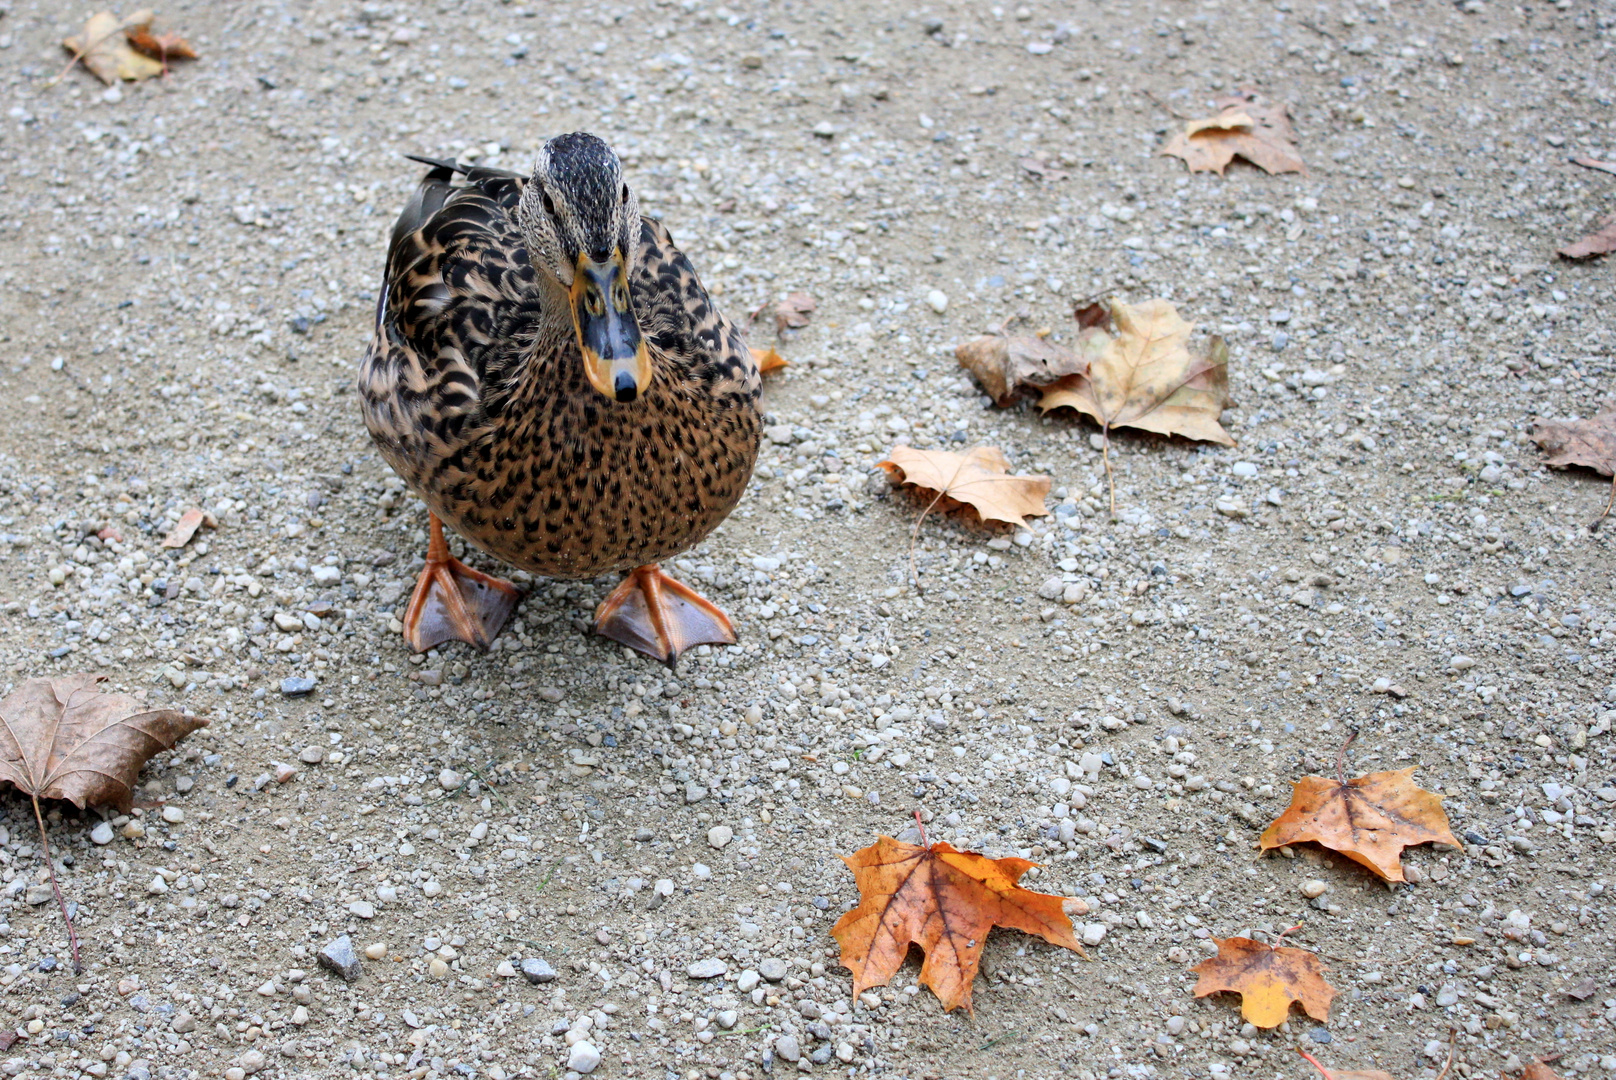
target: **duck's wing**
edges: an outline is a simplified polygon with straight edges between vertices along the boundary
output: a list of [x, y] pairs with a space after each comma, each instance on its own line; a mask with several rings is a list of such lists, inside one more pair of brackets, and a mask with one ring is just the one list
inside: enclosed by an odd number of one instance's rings
[[713, 396], [755, 402], [761, 391], [761, 377], [741, 329], [721, 312], [702, 285], [690, 260], [675, 246], [667, 229], [658, 221], [643, 217], [633, 295], [636, 315], [649, 345], [663, 354], [698, 387]]
[[506, 376], [532, 340], [540, 319], [541, 291], [513, 216], [525, 182], [520, 174], [418, 158], [432, 167], [395, 223], [376, 315], [375, 336], [361, 370], [360, 384], [372, 433], [403, 456], [440, 456], [461, 442], [464, 429], [499, 413], [511, 380]]

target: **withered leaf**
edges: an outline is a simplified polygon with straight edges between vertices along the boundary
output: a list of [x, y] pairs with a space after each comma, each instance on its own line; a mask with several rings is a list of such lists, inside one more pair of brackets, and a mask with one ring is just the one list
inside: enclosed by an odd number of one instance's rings
[[1541, 1060], [1534, 1060], [1525, 1066], [1520, 1080], [1560, 1080], [1559, 1076]]
[[1293, 784], [1293, 799], [1285, 812], [1264, 831], [1259, 841], [1263, 850], [1312, 841], [1354, 860], [1388, 881], [1405, 881], [1400, 857], [1404, 848], [1434, 841], [1460, 848], [1441, 805], [1441, 797], [1416, 786], [1411, 779], [1416, 767], [1375, 773], [1346, 780], [1307, 775]]
[[198, 55], [186, 39], [175, 32], [152, 33], [149, 21], [127, 26], [126, 37], [132, 47], [165, 65], [172, 60], [196, 60]]
[[1529, 435], [1549, 456], [1548, 465], [1558, 468], [1580, 466], [1592, 469], [1603, 475], [1616, 475], [1616, 408], [1607, 408], [1591, 419], [1571, 421], [1538, 420]]
[[1360, 1070], [1340, 1070], [1327, 1068], [1306, 1051], [1298, 1049], [1301, 1056], [1314, 1066], [1325, 1080], [1396, 1080], [1390, 1074], [1378, 1069]]
[[78, 673], [67, 677], [28, 679], [0, 703], [0, 780], [35, 798], [66, 799], [79, 807], [110, 806], [128, 813], [138, 773], [148, 759], [209, 722], [203, 717], [187, 716], [175, 709], [146, 709], [128, 695], [98, 692], [95, 688], [103, 677]]
[[153, 16], [149, 10], [142, 10], [123, 20], [105, 10], [91, 16], [79, 34], [62, 40], [63, 47], [105, 84], [110, 85], [120, 80], [137, 81], [160, 75], [164, 70], [164, 65], [132, 48], [124, 32], [128, 27], [149, 24]]
[[1323, 978], [1323, 968], [1316, 954], [1292, 947], [1272, 946], [1244, 937], [1213, 939], [1219, 953], [1192, 968], [1200, 976], [1194, 989], [1194, 996], [1203, 997], [1222, 990], [1241, 994], [1241, 1013], [1246, 1020], [1260, 1028], [1272, 1028], [1285, 1021], [1292, 1002], [1300, 1002], [1308, 1015], [1321, 1022], [1325, 1021], [1335, 992]]
[[1605, 161], [1588, 157], [1577, 156], [1570, 159], [1573, 163], [1589, 169], [1616, 174], [1616, 162]]
[[1616, 214], [1610, 214], [1601, 219], [1592, 231], [1580, 239], [1564, 247], [1557, 249], [1558, 254], [1568, 259], [1586, 259], [1604, 255], [1616, 250]]
[[1018, 164], [1028, 172], [1042, 179], [1065, 179], [1069, 177], [1069, 172], [1036, 157], [1025, 157], [1018, 160]]
[[1166, 435], [1175, 435], [1232, 446], [1234, 441], [1219, 423], [1220, 412], [1229, 405], [1226, 346], [1220, 336], [1211, 338], [1205, 356], [1194, 356], [1187, 347], [1193, 325], [1183, 320], [1169, 301], [1154, 299], [1136, 306], [1113, 300], [1110, 306], [1117, 333], [1113, 337], [1102, 324], [1089, 327], [1080, 334], [1078, 352], [1088, 360], [1086, 371], [1063, 378], [1045, 390], [1039, 404], [1044, 411], [1070, 406], [1094, 419], [1106, 428], [1127, 426]]
[[939, 450], [920, 450], [907, 446], [895, 446], [885, 460], [877, 463], [896, 484], [907, 484], [938, 493], [944, 510], [964, 505], [973, 509], [982, 521], [997, 521], [1019, 526], [1026, 525], [1026, 516], [1046, 516], [1045, 499], [1051, 487], [1050, 477], [1040, 475], [1008, 475], [1009, 461], [998, 448], [978, 447], [963, 454]]
[[1000, 406], [1009, 405], [1025, 388], [1040, 389], [1067, 375], [1081, 373], [1087, 369], [1088, 359], [1059, 344], [1039, 336], [990, 334], [965, 341], [955, 348], [959, 365], [971, 373], [982, 388]]
[[798, 329], [808, 325], [811, 315], [817, 306], [817, 302], [811, 295], [801, 292], [793, 292], [784, 297], [775, 307], [774, 314], [778, 334], [783, 336], [787, 329]]
[[789, 361], [782, 357], [774, 347], [764, 350], [755, 348], [749, 349], [760, 374], [768, 374], [782, 369], [789, 366]]
[[974, 852], [961, 852], [941, 840], [926, 846], [905, 843], [883, 835], [873, 844], [843, 859], [853, 872], [860, 891], [860, 905], [840, 918], [831, 932], [841, 946], [841, 963], [854, 973], [854, 994], [888, 982], [904, 961], [911, 944], [918, 944], [926, 955], [918, 979], [935, 993], [947, 1012], [960, 1006], [972, 1011], [972, 987], [988, 933], [994, 925], [1017, 929], [1083, 954], [1065, 907], [1074, 902], [1060, 896], [1029, 891], [1016, 883], [1035, 863], [1019, 858], [992, 859]]
[[1184, 130], [1173, 135], [1159, 152], [1165, 156], [1176, 156], [1185, 161], [1191, 171], [1214, 171], [1222, 175], [1234, 158], [1239, 157], [1271, 174], [1307, 171], [1294, 143], [1295, 136], [1289, 120], [1288, 106], [1282, 103], [1264, 104], [1253, 91], [1215, 100], [1221, 111], [1213, 117], [1189, 121]]

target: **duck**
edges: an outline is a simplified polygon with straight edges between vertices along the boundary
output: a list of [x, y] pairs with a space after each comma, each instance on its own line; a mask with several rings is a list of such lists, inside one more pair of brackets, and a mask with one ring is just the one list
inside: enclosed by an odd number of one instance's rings
[[403, 618], [404, 641], [418, 653], [455, 639], [487, 650], [523, 596], [517, 585], [468, 566], [450, 554], [445, 528], [501, 563], [547, 577], [572, 581], [627, 572], [595, 612], [592, 631], [670, 665], [696, 644], [736, 644], [734, 625], [722, 609], [660, 568], [662, 562], [699, 544], [736, 508], [749, 483], [762, 437], [761, 374], [741, 328], [722, 313], [662, 223], [644, 215], [611, 145], [593, 133], [575, 132], [549, 138], [538, 151], [532, 174], [407, 155], [430, 167], [394, 224], [376, 309], [374, 335], [360, 365], [357, 395], [366, 427], [382, 457], [429, 510], [426, 560]]

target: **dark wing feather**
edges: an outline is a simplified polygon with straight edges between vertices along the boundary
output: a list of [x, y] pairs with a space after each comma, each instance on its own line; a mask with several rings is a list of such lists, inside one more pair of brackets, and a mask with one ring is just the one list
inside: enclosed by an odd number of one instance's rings
[[635, 312], [648, 343], [665, 355], [706, 392], [714, 396], [738, 394], [755, 399], [761, 390], [761, 379], [741, 330], [714, 305], [689, 259], [675, 247], [666, 228], [658, 221], [643, 217], [637, 270], [633, 295]]

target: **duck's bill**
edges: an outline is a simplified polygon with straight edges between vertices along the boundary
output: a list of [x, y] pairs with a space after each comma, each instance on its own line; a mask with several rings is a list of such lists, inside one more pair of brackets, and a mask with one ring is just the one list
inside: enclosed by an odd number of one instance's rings
[[602, 395], [619, 402], [632, 402], [648, 388], [653, 375], [649, 355], [630, 305], [625, 261], [620, 251], [604, 262], [597, 262], [586, 254], [579, 256], [570, 292], [572, 314], [587, 376], [592, 386]]

